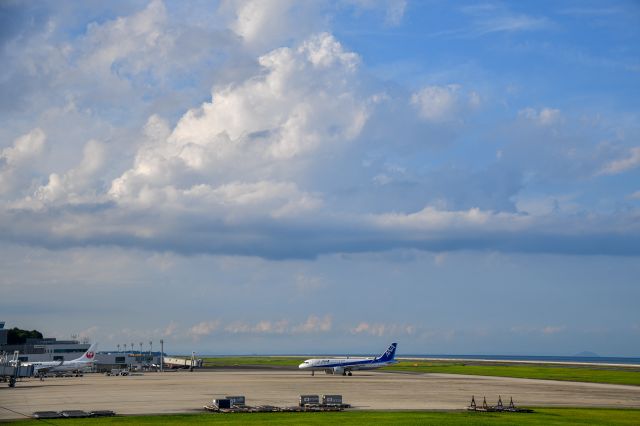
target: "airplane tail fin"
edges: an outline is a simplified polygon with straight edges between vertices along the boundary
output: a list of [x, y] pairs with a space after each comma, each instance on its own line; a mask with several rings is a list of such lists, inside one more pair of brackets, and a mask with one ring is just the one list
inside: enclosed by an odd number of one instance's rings
[[97, 346], [97, 343], [93, 343], [83, 355], [79, 358], [73, 361], [86, 362], [93, 362], [95, 359], [96, 350]]
[[386, 352], [381, 355], [377, 358], [377, 361], [385, 362], [387, 361], [391, 361], [394, 359], [397, 346], [397, 343], [392, 343], [386, 351]]

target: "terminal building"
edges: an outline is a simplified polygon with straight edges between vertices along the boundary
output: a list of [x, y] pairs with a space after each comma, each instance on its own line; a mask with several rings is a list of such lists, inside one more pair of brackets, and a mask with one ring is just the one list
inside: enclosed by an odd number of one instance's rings
[[40, 339], [34, 338], [27, 338], [25, 343], [21, 344], [8, 344], [8, 334], [9, 330], [4, 328], [5, 322], [0, 320], [0, 351], [12, 355], [15, 351], [19, 352], [18, 359], [22, 362], [32, 362], [70, 360], [80, 357], [88, 350], [91, 344], [87, 341], [82, 342], [77, 340], [58, 340], [55, 338], [44, 338]]
[[[27, 338], [23, 344], [8, 344], [8, 338], [9, 330], [5, 328], [5, 322], [0, 320], [0, 354], [12, 355], [17, 351], [19, 360], [24, 363], [47, 361], [69, 361], [80, 357], [90, 348], [90, 342], [75, 339], [69, 340], [59, 340], [55, 338]], [[161, 352], [148, 350], [135, 350], [133, 343], [130, 350], [106, 351], [100, 351], [96, 353], [95, 371], [104, 372], [116, 368], [130, 370], [138, 370], [157, 369], [161, 364]], [[165, 368], [187, 368], [191, 366], [198, 367], [202, 365], [202, 361], [177, 358], [170, 358], [163, 358]]]

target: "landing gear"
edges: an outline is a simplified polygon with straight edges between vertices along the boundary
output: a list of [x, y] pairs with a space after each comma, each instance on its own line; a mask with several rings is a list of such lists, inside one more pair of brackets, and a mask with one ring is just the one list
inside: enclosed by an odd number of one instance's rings
[[314, 376], [314, 372], [315, 373], [312, 369], [312, 374], [310, 375]]
[[352, 376], [352, 372], [350, 370], [348, 373], [348, 376]]
[[344, 370], [342, 373], [343, 376], [346, 376], [347, 374], [346, 370], [345, 372]]

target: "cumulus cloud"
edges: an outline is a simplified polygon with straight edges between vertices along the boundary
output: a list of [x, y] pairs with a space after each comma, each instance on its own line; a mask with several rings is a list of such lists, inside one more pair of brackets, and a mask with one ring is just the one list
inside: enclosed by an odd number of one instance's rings
[[640, 166], [640, 147], [634, 147], [629, 150], [627, 157], [609, 162], [600, 170], [599, 174], [612, 175], [619, 174], [637, 167]]
[[[232, 320], [226, 323], [219, 319], [215, 320], [203, 321], [193, 325], [186, 330], [186, 335], [197, 341], [208, 336], [218, 333], [225, 333], [233, 335], [243, 334], [252, 335], [288, 335], [325, 333], [332, 331], [332, 319], [331, 315], [320, 316], [314, 315], [310, 315], [307, 319], [300, 323], [293, 323], [287, 319], [272, 320], [266, 319], [258, 320], [254, 322], [237, 320]], [[166, 337], [176, 336], [177, 326], [171, 322], [169, 331], [162, 334]]]
[[94, 339], [100, 328], [100, 327], [94, 325], [87, 328], [79, 332], [78, 333], [78, 337], [82, 340], [87, 340]]
[[366, 334], [381, 337], [385, 336], [410, 335], [415, 333], [416, 329], [415, 325], [408, 325], [390, 324], [378, 323], [360, 322], [359, 324], [349, 330], [353, 334]]
[[526, 108], [518, 112], [519, 116], [531, 121], [541, 126], [549, 126], [558, 123], [561, 119], [561, 115], [560, 110], [551, 108], [543, 108], [539, 110], [532, 108]]
[[310, 315], [305, 322], [297, 325], [293, 327], [292, 331], [295, 333], [308, 333], [327, 332], [331, 331], [332, 327], [332, 318], [330, 315], [326, 315], [322, 318], [314, 315]]
[[477, 208], [473, 208], [466, 211], [448, 211], [429, 206], [415, 213], [405, 214], [391, 213], [372, 216], [373, 222], [383, 228], [387, 228], [437, 231], [443, 229], [476, 229], [481, 228], [485, 230], [503, 230], [523, 228], [532, 222], [532, 218], [516, 214], [497, 212], [483, 211]]
[[220, 326], [220, 320], [214, 320], [212, 321], [204, 321], [197, 324], [193, 326], [188, 330], [187, 334], [196, 340], [204, 336], [210, 335], [213, 332], [217, 330]]
[[222, 8], [231, 10], [234, 16], [230, 27], [242, 38], [243, 42], [250, 47], [257, 48], [265, 48], [284, 41], [293, 36], [299, 35], [303, 25], [312, 23], [307, 19], [310, 13], [309, 9], [315, 9], [315, 4], [311, 2], [296, 2], [292, 0], [236, 0], [224, 2]]
[[224, 331], [233, 334], [283, 334], [287, 332], [289, 322], [285, 319], [277, 321], [261, 320], [254, 324], [238, 321], [232, 322], [224, 327]]
[[411, 95], [411, 105], [417, 110], [420, 117], [425, 121], [435, 123], [441, 123], [454, 122], [458, 121], [467, 114], [479, 108], [482, 103], [482, 99], [479, 93], [473, 90], [469, 91], [463, 90], [462, 86], [458, 84], [451, 84], [442, 86], [433, 85], [424, 87]]
[[82, 160], [78, 166], [70, 170], [61, 176], [55, 173], [50, 175], [47, 185], [41, 187], [36, 190], [34, 198], [39, 201], [47, 203], [53, 203], [62, 200], [71, 203], [83, 202], [88, 200], [93, 202], [96, 194], [98, 174], [102, 169], [105, 163], [106, 157], [106, 150], [103, 144], [95, 140], [91, 140], [84, 146]]
[[[175, 24], [161, 1], [152, 1], [143, 9], [126, 16], [91, 24], [61, 60], [79, 81], [52, 119], [71, 114], [74, 122], [99, 115], [84, 107], [89, 85], [96, 85], [94, 109], [107, 114], [110, 124], [98, 126], [105, 137], [83, 138], [76, 134], [69, 145], [59, 129], [47, 171], [33, 169], [32, 162], [44, 154], [45, 131], [37, 127], [0, 152], [0, 190], [6, 195], [0, 215], [0, 228], [3, 239], [53, 248], [104, 244], [158, 251], [262, 256], [268, 258], [309, 258], [327, 253], [416, 248], [445, 252], [465, 248], [545, 252], [602, 252], [632, 252], [638, 232], [634, 211], [618, 212], [613, 222], [603, 215], [549, 210], [518, 211], [518, 193], [528, 180], [554, 178], [570, 164], [584, 164], [591, 151], [576, 155], [576, 147], [557, 139], [547, 145], [535, 143], [548, 126], [564, 124], [559, 109], [522, 109], [510, 134], [518, 134], [518, 141], [500, 146], [500, 163], [471, 171], [465, 165], [437, 166], [441, 160], [429, 144], [451, 139], [437, 123], [453, 124], [471, 108], [480, 108], [484, 101], [476, 91], [459, 85], [427, 86], [410, 95], [370, 80], [357, 53], [348, 49], [330, 32], [311, 33], [266, 52], [245, 51], [238, 39], [227, 35], [226, 44], [258, 59], [226, 67], [232, 77], [215, 80], [209, 100], [202, 102], [202, 92], [185, 112], [163, 115], [151, 104], [141, 103], [138, 98], [166, 102], [144, 87], [162, 88], [164, 78], [184, 82], [190, 79], [169, 64], [198, 62], [202, 54], [184, 47], [196, 29]], [[272, 3], [243, 1], [224, 4], [237, 14], [227, 24], [249, 41], [272, 13], [294, 14], [298, 5], [285, 1]], [[149, 112], [136, 130], [117, 131], [122, 116], [110, 116], [101, 95], [135, 103], [131, 110]], [[603, 175], [635, 168], [638, 150], [634, 147], [626, 158], [606, 164]], [[225, 33], [205, 26], [197, 39], [213, 41], [212, 51], [222, 52], [212, 34]], [[606, 240], [603, 244], [577, 244], [578, 239]], [[613, 248], [622, 228], [627, 242]], [[209, 69], [215, 68], [214, 54], [206, 62]], [[404, 10], [404, 2], [392, 3], [398, 7]], [[534, 136], [520, 137], [525, 130]]]
[[438, 122], [452, 120], [456, 111], [458, 99], [458, 93], [460, 89], [460, 85], [449, 85], [447, 86], [428, 86], [413, 94], [411, 100], [412, 104], [418, 109], [420, 116], [426, 120]]
[[[323, 33], [310, 38], [295, 49], [286, 48], [278, 49], [259, 58], [264, 74], [236, 86], [228, 87], [213, 91], [212, 102], [203, 104], [201, 108], [190, 110], [179, 122], [168, 141], [180, 147], [215, 145], [219, 154], [217, 160], [230, 160], [235, 148], [251, 148], [255, 145], [260, 145], [259, 156], [270, 159], [289, 159], [320, 148], [321, 142], [325, 148], [329, 144], [347, 141], [358, 135], [367, 117], [365, 104], [353, 91], [353, 73], [357, 68], [359, 60], [358, 55], [344, 50], [338, 41], [329, 34]], [[181, 158], [189, 165], [197, 167], [186, 151]]]
[[0, 153], [0, 194], [9, 192], [15, 188], [27, 183], [30, 176], [29, 172], [33, 166], [31, 162], [43, 153], [46, 137], [45, 133], [41, 129], [36, 128], [14, 140], [12, 146], [3, 149]]
[[315, 208], [321, 203], [316, 196], [298, 190], [295, 183], [280, 180], [293, 178], [310, 159], [311, 155], [344, 149], [360, 132], [367, 119], [367, 104], [353, 89], [353, 78], [359, 62], [357, 55], [347, 51], [331, 35], [324, 33], [309, 38], [294, 49], [288, 48], [277, 49], [261, 57], [262, 73], [241, 84], [215, 89], [211, 101], [187, 112], [167, 137], [167, 127], [159, 117], [151, 117], [146, 127], [153, 135], [137, 154], [134, 167], [113, 182], [109, 194], [119, 200], [132, 200], [150, 192], [166, 200], [163, 194], [185, 181], [199, 179], [200, 183], [191, 187], [192, 192], [204, 196], [218, 196], [241, 203], [282, 196], [290, 201], [281, 203], [274, 215]]
[[170, 337], [174, 335], [177, 329], [177, 324], [172, 321], [162, 330], [161, 335], [165, 337]]

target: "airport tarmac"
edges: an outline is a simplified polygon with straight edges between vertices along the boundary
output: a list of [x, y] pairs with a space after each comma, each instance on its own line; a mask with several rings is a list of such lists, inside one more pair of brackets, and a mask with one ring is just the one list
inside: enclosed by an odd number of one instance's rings
[[119, 414], [146, 414], [198, 412], [213, 399], [231, 395], [245, 395], [248, 405], [262, 405], [289, 406], [296, 405], [299, 394], [342, 394], [345, 402], [353, 405], [354, 409], [370, 409], [377, 410], [464, 409], [474, 394], [479, 404], [485, 395], [489, 404], [495, 404], [499, 394], [506, 404], [512, 396], [517, 406], [625, 407], [640, 408], [640, 387], [632, 386], [475, 376], [386, 372], [357, 372], [351, 377], [317, 374], [312, 377], [309, 373], [287, 370], [227, 370], [178, 371], [123, 377], [89, 374], [79, 378], [25, 379], [12, 389], [3, 384], [0, 388], [0, 420], [23, 418], [18, 412], [29, 416], [35, 411], [74, 409], [87, 410], [112, 410]]

